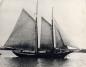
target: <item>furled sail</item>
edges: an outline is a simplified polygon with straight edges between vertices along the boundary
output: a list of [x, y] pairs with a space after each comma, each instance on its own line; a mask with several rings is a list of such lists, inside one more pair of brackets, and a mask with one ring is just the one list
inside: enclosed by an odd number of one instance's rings
[[40, 45], [40, 49], [45, 50], [49, 50], [53, 48], [52, 37], [52, 25], [47, 22], [49, 21], [46, 21], [42, 16], [41, 21], [41, 36]]
[[67, 47], [64, 43], [59, 30], [58, 31], [56, 24], [55, 27], [55, 33], [56, 39], [55, 37], [56, 41], [56, 48], [58, 48], [67, 49]]
[[26, 13], [28, 12], [23, 9], [17, 22], [12, 33], [7, 41], [5, 45], [5, 47], [9, 47], [21, 49], [28, 50], [35, 50], [36, 46], [36, 32], [35, 34], [36, 30], [35, 28], [36, 22], [28, 13]]

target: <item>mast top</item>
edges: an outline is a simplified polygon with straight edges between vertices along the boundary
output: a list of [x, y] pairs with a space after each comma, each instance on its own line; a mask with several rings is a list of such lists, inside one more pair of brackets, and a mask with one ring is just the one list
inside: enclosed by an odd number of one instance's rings
[[53, 19], [53, 6], [52, 8], [52, 21]]
[[36, 19], [38, 15], [38, 0], [37, 0], [36, 5]]

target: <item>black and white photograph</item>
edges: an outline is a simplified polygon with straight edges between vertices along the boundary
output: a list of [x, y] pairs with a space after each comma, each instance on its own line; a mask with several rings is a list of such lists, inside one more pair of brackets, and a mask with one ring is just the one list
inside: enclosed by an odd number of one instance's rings
[[86, 0], [0, 0], [0, 67], [86, 67]]

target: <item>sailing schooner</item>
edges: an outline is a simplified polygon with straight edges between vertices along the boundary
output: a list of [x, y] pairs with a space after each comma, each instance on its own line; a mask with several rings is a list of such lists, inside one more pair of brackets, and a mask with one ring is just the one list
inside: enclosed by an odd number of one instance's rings
[[[37, 41], [38, 37], [38, 32], [37, 34], [38, 30], [37, 32], [38, 27], [37, 25], [37, 21], [34, 19], [33, 18], [25, 9], [22, 9], [22, 11], [18, 20], [11, 35], [10, 36], [4, 46], [4, 48], [9, 50], [9, 49], [13, 51], [14, 54], [21, 57], [25, 56], [34, 57], [59, 57], [63, 58], [68, 54], [72, 52], [73, 51], [68, 50], [67, 46], [65, 45], [63, 41], [60, 33], [56, 28], [56, 27], [52, 21], [52, 24], [50, 24], [46, 19], [42, 17], [41, 20], [41, 33], [40, 44], [40, 48], [38, 48], [38, 42], [37, 44], [38, 40]], [[54, 47], [55, 45], [56, 43], [56, 47]]]
[[36, 8], [37, 6], [36, 13], [36, 19], [35, 19], [24, 9], [22, 9], [21, 13], [15, 26], [13, 31], [5, 44], [1, 49], [8, 50], [12, 50], [12, 52], [16, 55], [20, 57], [26, 56], [31, 57], [55, 57], [63, 58], [68, 54], [74, 52], [72, 51], [69, 49], [68, 49], [67, 45], [65, 45], [62, 38], [59, 30], [57, 29], [55, 23], [54, 25], [53, 14], [53, 10], [52, 13], [52, 24], [51, 24], [43, 17], [41, 17], [41, 29], [40, 44], [40, 48], [38, 48], [39, 38], [38, 40], [39, 36], [38, 38], [39, 33], [38, 32], [38, 28], [37, 24], [38, 24], [37, 18], [38, 12], [38, 3], [37, 1], [37, 5]]

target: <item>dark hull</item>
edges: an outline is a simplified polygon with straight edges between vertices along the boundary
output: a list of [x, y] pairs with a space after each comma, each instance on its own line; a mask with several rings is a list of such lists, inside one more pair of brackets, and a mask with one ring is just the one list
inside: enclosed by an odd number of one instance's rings
[[21, 52], [23, 53], [13, 51], [13, 52], [16, 56], [23, 57], [29, 57], [42, 58], [51, 58], [49, 57], [56, 58], [63, 58], [69, 54], [73, 52], [70, 51], [66, 52], [54, 53], [36, 53], [38, 54], [32, 53], [25, 53]]

